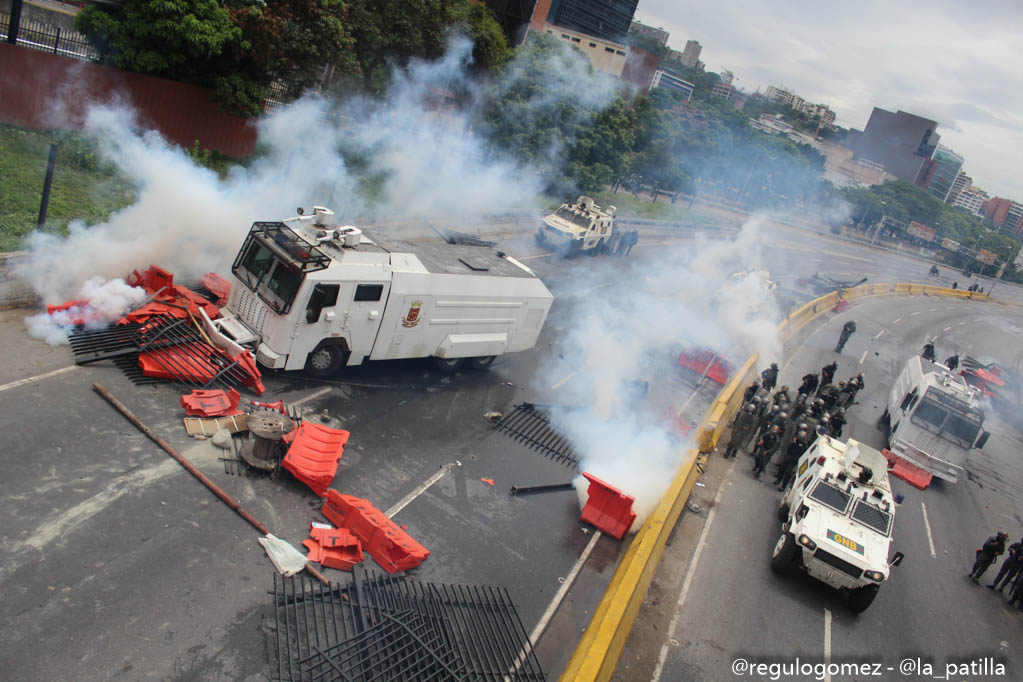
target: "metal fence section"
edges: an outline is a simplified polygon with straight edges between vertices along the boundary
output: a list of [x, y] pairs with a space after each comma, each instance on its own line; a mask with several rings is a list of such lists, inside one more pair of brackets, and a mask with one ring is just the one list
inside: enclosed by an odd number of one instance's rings
[[[17, 45], [28, 48], [83, 60], [99, 62], [99, 54], [91, 45], [83, 34], [73, 31], [67, 31], [60, 27], [33, 21], [26, 21], [22, 19], [18, 31]], [[7, 40], [11, 17], [10, 12], [0, 12], [0, 37]]]
[[274, 575], [274, 639], [277, 644], [270, 661], [275, 679], [284, 681], [348, 682], [377, 680], [391, 682], [427, 680], [477, 682], [542, 682], [545, 677], [507, 590], [493, 587], [420, 583], [403, 576], [391, 576], [367, 572], [356, 565], [350, 584], [325, 586], [302, 575], [287, 579]]
[[497, 423], [496, 428], [510, 438], [527, 447], [572, 469], [578, 469], [578, 458], [570, 441], [555, 430], [550, 423], [551, 410], [571, 408], [545, 406], [528, 403], [522, 403], [515, 406], [512, 411]]

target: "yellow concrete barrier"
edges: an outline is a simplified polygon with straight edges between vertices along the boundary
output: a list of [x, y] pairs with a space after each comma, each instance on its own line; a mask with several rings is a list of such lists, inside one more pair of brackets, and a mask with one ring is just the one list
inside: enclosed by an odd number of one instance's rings
[[[679, 470], [661, 501], [632, 539], [571, 659], [560, 678], [560, 682], [606, 682], [612, 678], [635, 619], [663, 553], [666, 542], [679, 517], [699, 475], [697, 460], [700, 452], [710, 452], [716, 446], [732, 415], [738, 410], [745, 387], [758, 376], [756, 369], [758, 354], [752, 354], [718, 394], [696, 428], [694, 438], [698, 448], [689, 448]], [[811, 321], [831, 310], [839, 298], [834, 292], [813, 300], [790, 314], [778, 327], [779, 336], [787, 340]], [[861, 285], [851, 297], [922, 293], [927, 288], [936, 289], [935, 295], [971, 298], [970, 292], [896, 282], [892, 284]], [[988, 294], [973, 293], [974, 300], [988, 300]]]

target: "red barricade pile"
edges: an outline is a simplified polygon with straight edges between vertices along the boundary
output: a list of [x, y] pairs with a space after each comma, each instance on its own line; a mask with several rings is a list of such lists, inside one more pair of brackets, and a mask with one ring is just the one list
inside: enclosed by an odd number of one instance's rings
[[321, 512], [333, 523], [340, 528], [348, 528], [362, 543], [363, 547], [386, 572], [391, 573], [412, 569], [417, 566], [429, 556], [429, 551], [410, 536], [367, 500], [343, 494], [332, 489], [327, 491], [326, 500]]
[[238, 407], [240, 400], [240, 393], [234, 389], [227, 390], [217, 389], [215, 390], [195, 390], [188, 394], [181, 396], [180, 401], [188, 416], [210, 417], [242, 414]]

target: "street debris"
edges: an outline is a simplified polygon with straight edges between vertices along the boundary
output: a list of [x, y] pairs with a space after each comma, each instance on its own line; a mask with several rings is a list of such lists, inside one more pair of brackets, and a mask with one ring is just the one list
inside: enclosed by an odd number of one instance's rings
[[280, 466], [291, 472], [294, 477], [307, 485], [319, 497], [324, 497], [336, 474], [345, 447], [350, 437], [349, 431], [333, 428], [310, 422], [304, 422], [295, 431], [284, 436], [283, 441], [290, 445]]
[[195, 390], [190, 393], [181, 396], [180, 403], [189, 416], [211, 417], [235, 415], [241, 413], [238, 407], [241, 397], [239, 392], [233, 388], [228, 390], [219, 389], [209, 390]]
[[[288, 543], [271, 536], [269, 529], [242, 507], [239, 502], [225, 492], [172, 447], [168, 442], [158, 436], [121, 402], [98, 383], [94, 383], [93, 388], [102, 397], [166, 452], [226, 504], [261, 533], [266, 541], [261, 543], [270, 555], [270, 546], [279, 550], [282, 544]], [[310, 564], [305, 564], [304, 569], [324, 584], [329, 584], [326, 578]]]
[[502, 419], [503, 415], [501, 412], [495, 411], [491, 411], [484, 413], [483, 417], [492, 423], [496, 424]]
[[635, 498], [624, 493], [586, 472], [581, 474], [590, 482], [587, 501], [579, 519], [595, 526], [600, 530], [617, 539], [621, 539], [630, 529], [638, 514], [631, 509]]
[[481, 478], [480, 481], [489, 484], [490, 486], [494, 486], [495, 484], [493, 479], [491, 478]]
[[515, 441], [552, 459], [572, 469], [578, 469], [578, 457], [568, 439], [558, 433], [550, 424], [550, 413], [553, 407], [524, 402], [517, 405], [497, 423], [496, 428]]
[[288, 577], [299, 573], [307, 567], [307, 560], [301, 552], [285, 541], [278, 538], [268, 532], [264, 537], [258, 539], [259, 544], [263, 547], [272, 563], [283, 576]]
[[183, 421], [187, 435], [197, 438], [207, 438], [220, 431], [227, 431], [233, 434], [246, 431], [248, 414], [233, 415], [216, 418], [186, 417]]
[[574, 485], [570, 482], [567, 483], [563, 483], [522, 487], [516, 486], [512, 486], [510, 490], [510, 495], [524, 495], [547, 492], [574, 490]]
[[232, 448], [233, 435], [228, 431], [222, 430], [213, 434], [211, 440], [213, 445], [219, 448], [227, 450]]
[[350, 583], [321, 586], [301, 576], [274, 579], [272, 595], [273, 630], [268, 677], [286, 682], [313, 680], [386, 680], [390, 682], [409, 682], [423, 680], [504, 680], [508, 682], [544, 682], [545, 676], [507, 589], [497, 587], [419, 582], [405, 576], [389, 576], [367, 571], [354, 565]]
[[327, 491], [325, 501], [321, 511], [326, 518], [339, 528], [348, 528], [362, 543], [364, 550], [370, 554], [383, 569], [389, 573], [409, 570], [416, 567], [431, 553], [367, 500], [344, 494], [332, 489]]
[[334, 528], [328, 524], [310, 522], [310, 539], [304, 540], [302, 544], [309, 550], [306, 558], [310, 561], [318, 562], [322, 567], [333, 568], [338, 570], [351, 571], [355, 565], [363, 561], [363, 555], [362, 546], [358, 538], [347, 528]]

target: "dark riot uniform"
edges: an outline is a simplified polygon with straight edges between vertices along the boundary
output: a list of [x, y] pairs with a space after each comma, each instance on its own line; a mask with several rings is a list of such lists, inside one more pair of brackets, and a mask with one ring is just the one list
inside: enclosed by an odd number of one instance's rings
[[959, 362], [959, 358], [958, 354], [954, 354], [945, 360], [945, 364], [947, 368], [951, 371], [955, 371], [957, 369]]
[[854, 320], [849, 320], [844, 324], [837, 344], [834, 352], [840, 353], [843, 349], [850, 336], [856, 331], [856, 324]]
[[1019, 611], [1023, 611], [1023, 571], [1020, 571], [1016, 576], [1011, 585], [1009, 605], [1016, 604]]
[[933, 362], [935, 359], [935, 348], [932, 342], [927, 342], [924, 346], [921, 354], [924, 359]]
[[821, 377], [818, 387], [818, 392], [822, 386], [829, 385], [833, 381], [836, 370], [837, 372], [838, 365], [836, 361], [828, 365], [823, 366], [820, 373]]
[[1023, 567], [1023, 542], [1017, 542], [1008, 546], [1008, 553], [1001, 567], [992, 584], [987, 587], [1001, 591], [1012, 582]]
[[803, 395], [812, 395], [818, 385], [819, 380], [817, 374], [809, 373], [802, 377], [802, 383], [798, 390], [798, 394]]
[[804, 454], [808, 447], [806, 433], [800, 432], [790, 443], [786, 449], [785, 455], [774, 483], [779, 485], [779, 491], [784, 490], [790, 483], [795, 474], [796, 466], [800, 457]]
[[761, 437], [754, 451], [755, 465], [753, 471], [754, 477], [758, 479], [764, 472], [768, 463], [780, 444], [780, 431], [777, 427], [773, 427]]
[[1006, 533], [1001, 532], [994, 536], [990, 537], [981, 548], [976, 551], [976, 559], [972, 569], [968, 575], [976, 584], [987, 569], [1005, 550]]
[[761, 374], [762, 386], [769, 391], [773, 390], [777, 383], [778, 371], [778, 367], [776, 363], [772, 363], [769, 368], [765, 369]]
[[754, 405], [748, 405], [737, 415], [724, 457], [727, 458], [736, 456], [737, 451], [744, 450], [748, 445], [754, 433], [757, 423], [757, 417]]

